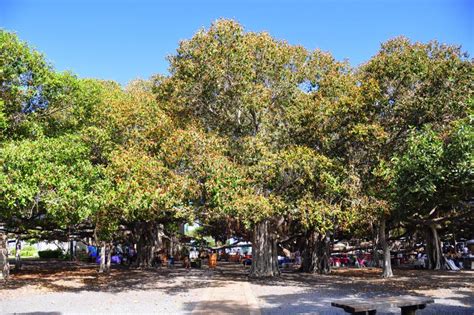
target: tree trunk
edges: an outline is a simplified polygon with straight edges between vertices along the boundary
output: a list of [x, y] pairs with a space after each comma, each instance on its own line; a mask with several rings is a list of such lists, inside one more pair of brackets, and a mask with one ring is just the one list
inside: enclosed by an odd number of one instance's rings
[[330, 262], [330, 240], [328, 236], [323, 234], [318, 233], [313, 231], [307, 233], [306, 239], [305, 246], [302, 251], [302, 264], [300, 268], [302, 272], [326, 274], [330, 273], [331, 269]]
[[320, 237], [317, 243], [316, 249], [317, 249], [318, 262], [317, 267], [318, 265], [318, 272], [321, 274], [328, 274], [331, 272], [330, 259], [330, 240], [329, 235], [325, 234], [327, 235], [320, 235]]
[[21, 261], [21, 242], [19, 237], [18, 236], [15, 246], [15, 270], [17, 270], [17, 271], [21, 269], [22, 262]]
[[8, 252], [7, 237], [6, 233], [1, 230], [0, 231], [0, 280], [4, 280], [8, 279], [9, 275], [9, 271]]
[[75, 259], [75, 242], [74, 240], [70, 240], [69, 248], [70, 260], [70, 261], [74, 261]]
[[377, 229], [377, 227], [373, 227], [373, 234], [372, 253], [373, 253], [372, 258], [372, 262], [374, 267], [381, 267], [380, 262], [380, 258], [378, 249], [379, 241], [379, 232]]
[[159, 242], [159, 236], [160, 232], [158, 226], [155, 222], [138, 222], [135, 227], [135, 232], [138, 239], [137, 244], [137, 264], [139, 268], [148, 268], [152, 267], [152, 264], [155, 257], [154, 256], [156, 250]]
[[170, 256], [175, 258], [176, 260], [176, 257], [179, 251], [178, 248], [179, 244], [179, 240], [176, 235], [171, 235], [170, 238], [170, 248], [169, 252]]
[[384, 278], [388, 278], [393, 277], [393, 273], [391, 265], [391, 257], [390, 250], [386, 237], [386, 220], [382, 219], [380, 223], [379, 232], [379, 238], [380, 244], [383, 250], [383, 270], [382, 277]]
[[444, 266], [444, 262], [442, 259], [442, 250], [441, 243], [437, 229], [435, 225], [430, 225], [426, 227], [426, 237], [427, 249], [428, 265], [428, 269], [441, 270]]
[[102, 273], [107, 272], [106, 263], [106, 244], [105, 242], [101, 242], [101, 248], [100, 259], [100, 263], [99, 272]]
[[111, 260], [113, 245], [112, 243], [109, 243], [107, 247], [108, 250], [106, 252], [106, 266], [105, 264], [106, 272], [108, 273], [110, 272], [111, 264]]
[[165, 235], [164, 230], [164, 225], [162, 224], [158, 224], [157, 227], [157, 232], [156, 249], [157, 251], [161, 250], [164, 246], [163, 237]]
[[268, 220], [265, 220], [255, 225], [252, 246], [252, 265], [249, 276], [257, 278], [262, 277], [271, 277], [280, 275], [280, 271], [278, 266], [277, 245], [276, 237], [268, 230], [270, 229]]
[[309, 273], [313, 273], [317, 272], [318, 268], [318, 264], [317, 245], [319, 234], [313, 231], [307, 233], [304, 247], [302, 250], [302, 263], [300, 269], [300, 271]]

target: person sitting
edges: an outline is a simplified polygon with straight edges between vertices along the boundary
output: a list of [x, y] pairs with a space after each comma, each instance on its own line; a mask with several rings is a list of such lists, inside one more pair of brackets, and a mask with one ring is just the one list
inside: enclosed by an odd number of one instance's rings
[[421, 268], [421, 269], [425, 268], [426, 264], [425, 266], [426, 255], [425, 255], [422, 253], [418, 253], [417, 256], [417, 258], [414, 264], [415, 268]]
[[137, 257], [137, 253], [134, 248], [133, 246], [130, 246], [128, 254], [129, 260], [129, 265], [131, 265], [136, 261]]
[[247, 252], [245, 252], [243, 257], [242, 259], [242, 263], [245, 269], [246, 266], [251, 266], [252, 262], [252, 257], [250, 254], [249, 256]]
[[96, 260], [98, 255], [97, 250], [97, 248], [95, 246], [89, 245], [87, 248], [89, 256], [89, 261], [92, 262]]
[[242, 259], [242, 255], [241, 254], [240, 249], [237, 249], [235, 256], [236, 262], [237, 262], [241, 263]]
[[356, 265], [358, 268], [362, 268], [366, 267], [366, 260], [365, 262], [364, 258], [357, 258], [356, 256]]

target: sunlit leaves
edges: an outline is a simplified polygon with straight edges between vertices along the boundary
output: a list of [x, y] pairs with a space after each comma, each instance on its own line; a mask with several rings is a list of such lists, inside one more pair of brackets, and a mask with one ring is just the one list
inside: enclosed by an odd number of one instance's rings
[[302, 66], [307, 56], [305, 49], [275, 40], [265, 33], [246, 33], [241, 26], [234, 21], [218, 20], [207, 30], [201, 30], [192, 39], [181, 42], [176, 55], [170, 58], [173, 87], [175, 96], [179, 101], [183, 111], [198, 118], [209, 128], [232, 135], [242, 136], [247, 135], [254, 135], [278, 122], [278, 115], [282, 115], [282, 110], [291, 103], [298, 91], [301, 77]]
[[42, 55], [36, 51], [32, 50], [26, 43], [20, 41], [16, 35], [0, 29], [0, 98], [3, 102], [2, 111], [2, 115], [6, 120], [7, 132], [2, 134], [5, 137], [12, 137], [29, 136], [30, 132], [28, 126], [24, 124], [28, 114], [35, 111], [44, 109], [48, 104], [48, 100], [44, 97], [43, 92], [44, 85], [51, 73], [51, 68], [45, 61]]
[[187, 183], [187, 179], [174, 173], [164, 166], [163, 163], [137, 148], [131, 148], [127, 149], [121, 149], [113, 152], [111, 162], [107, 169], [107, 173], [115, 185], [116, 193], [116, 198], [112, 206], [123, 211], [124, 219], [132, 221], [135, 220], [141, 221], [156, 220], [168, 216], [175, 216], [179, 217], [189, 214], [183, 213], [183, 208], [187, 208], [186, 200], [192, 189], [191, 185]]
[[88, 158], [89, 149], [80, 140], [78, 136], [67, 136], [54, 139], [42, 139], [34, 141], [25, 140], [6, 144], [0, 151], [1, 179], [0, 198], [3, 210], [7, 213], [18, 218], [30, 218], [34, 215], [43, 214], [50, 218], [63, 227], [79, 222], [89, 217], [98, 206], [99, 201], [96, 191], [105, 179], [103, 169], [92, 165]]
[[313, 51], [272, 38], [268, 33], [248, 32], [234, 20], [218, 20], [207, 29], [200, 30], [191, 39], [182, 41], [170, 61], [170, 75], [134, 81], [124, 88], [114, 82], [79, 78], [68, 72], [55, 72], [42, 55], [7, 31], [0, 31], [0, 211], [2, 218], [28, 218], [36, 212], [64, 227], [82, 222], [93, 222], [98, 237], [110, 239], [120, 224], [157, 221], [173, 224], [195, 220], [210, 224], [226, 222], [248, 229], [260, 221], [281, 218], [306, 231], [328, 232], [353, 228], [366, 218], [372, 220], [380, 215], [404, 218], [415, 215], [425, 215], [435, 207], [447, 213], [472, 197], [472, 111], [474, 83], [474, 63], [456, 47], [436, 43], [414, 43], [402, 37], [384, 43], [379, 52], [366, 63], [354, 69], [346, 62], [337, 61], [329, 52]]
[[474, 134], [472, 124], [467, 119], [454, 123], [454, 128], [447, 134], [436, 133], [429, 125], [420, 131], [412, 130], [408, 141], [407, 150], [402, 154], [396, 156], [393, 160], [395, 172], [394, 185], [395, 199], [404, 215], [420, 217], [427, 217], [433, 208], [439, 208], [435, 215], [442, 216], [461, 206], [462, 202], [468, 200], [474, 191]]

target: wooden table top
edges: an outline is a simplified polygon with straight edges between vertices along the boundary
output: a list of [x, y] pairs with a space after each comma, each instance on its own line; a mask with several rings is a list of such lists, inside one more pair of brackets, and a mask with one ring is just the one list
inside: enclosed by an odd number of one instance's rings
[[378, 308], [383, 307], [396, 307], [400, 308], [403, 307], [418, 306], [425, 305], [431, 303], [435, 303], [433, 299], [428, 297], [410, 296], [394, 296], [390, 297], [379, 297], [364, 299], [342, 299], [331, 303], [332, 306], [338, 307], [350, 312], [357, 312], [372, 311]]

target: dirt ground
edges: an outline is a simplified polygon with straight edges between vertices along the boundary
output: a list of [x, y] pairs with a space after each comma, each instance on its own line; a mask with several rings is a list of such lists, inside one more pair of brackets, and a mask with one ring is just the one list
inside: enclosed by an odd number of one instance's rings
[[[18, 313], [37, 314], [112, 314], [123, 313], [146, 314], [158, 313], [175, 314], [205, 313], [266, 314], [344, 314], [342, 310], [330, 306], [331, 301], [343, 298], [357, 298], [361, 299], [378, 296], [409, 295], [429, 296], [435, 299], [435, 303], [428, 306], [418, 314], [474, 314], [474, 271], [460, 272], [394, 269], [395, 277], [387, 280], [379, 277], [381, 271], [375, 268], [353, 269], [336, 269], [329, 275], [311, 275], [285, 270], [280, 277], [274, 279], [252, 280], [247, 277], [247, 270], [235, 263], [219, 263], [217, 269], [199, 269], [185, 270], [178, 265], [174, 269], [163, 268], [144, 270], [130, 269], [115, 266], [109, 275], [98, 274], [96, 264], [47, 260], [26, 261], [21, 272], [13, 272], [10, 280], [0, 285], [0, 314]], [[399, 310], [385, 309], [382, 313], [400, 312]]]

